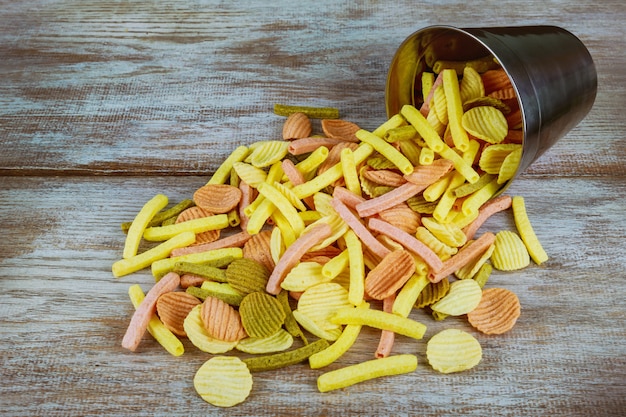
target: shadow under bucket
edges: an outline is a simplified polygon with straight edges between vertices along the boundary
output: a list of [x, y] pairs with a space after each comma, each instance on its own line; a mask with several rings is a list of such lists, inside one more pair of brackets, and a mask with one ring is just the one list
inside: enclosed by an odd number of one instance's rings
[[[491, 56], [499, 63], [508, 75], [516, 92], [522, 114], [523, 144], [522, 157], [515, 176], [519, 175], [558, 140], [575, 127], [589, 112], [594, 102], [597, 89], [597, 75], [591, 55], [581, 41], [571, 33], [561, 28], [552, 26], [536, 26], [473, 28], [460, 29], [448, 26], [431, 26], [415, 32], [403, 42], [396, 53], [389, 70], [386, 89], [387, 117], [397, 114], [403, 105], [412, 104], [419, 108], [422, 102], [421, 75], [424, 71], [433, 72], [433, 65], [437, 60], [458, 61], [469, 61]], [[515, 177], [499, 191], [503, 191]]]

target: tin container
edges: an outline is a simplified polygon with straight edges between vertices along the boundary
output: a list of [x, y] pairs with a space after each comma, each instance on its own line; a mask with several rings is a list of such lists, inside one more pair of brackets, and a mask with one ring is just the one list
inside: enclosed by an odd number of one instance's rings
[[505, 185], [500, 193], [521, 173], [563, 136], [571, 130], [588, 114], [595, 100], [597, 88], [597, 75], [593, 59], [584, 44], [573, 34], [561, 28], [552, 26], [534, 26], [471, 28], [461, 29], [449, 26], [430, 26], [413, 33], [401, 44], [394, 57], [388, 73], [386, 91], [386, 109], [389, 117], [398, 113], [403, 105], [412, 104], [419, 108], [422, 99], [421, 74], [425, 71], [433, 71], [433, 65], [438, 60], [467, 61], [492, 56], [502, 67], [508, 75], [516, 92], [522, 114], [523, 134], [523, 151], [521, 161], [514, 178]]

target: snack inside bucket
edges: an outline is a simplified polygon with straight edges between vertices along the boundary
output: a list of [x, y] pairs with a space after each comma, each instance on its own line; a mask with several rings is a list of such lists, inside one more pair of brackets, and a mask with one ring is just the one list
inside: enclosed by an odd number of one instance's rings
[[573, 34], [561, 28], [552, 26], [528, 26], [461, 29], [449, 26], [431, 26], [413, 33], [401, 44], [392, 61], [387, 77], [386, 96], [387, 115], [391, 117], [399, 112], [403, 105], [411, 104], [419, 108], [422, 102], [421, 76], [424, 71], [433, 72], [436, 61], [455, 61], [464, 62], [492, 57], [508, 75], [515, 90], [522, 114], [523, 144], [522, 158], [515, 175], [500, 191], [501, 192], [521, 173], [557, 141], [575, 127], [589, 112], [594, 102], [597, 89], [597, 75], [591, 55], [582, 42]]

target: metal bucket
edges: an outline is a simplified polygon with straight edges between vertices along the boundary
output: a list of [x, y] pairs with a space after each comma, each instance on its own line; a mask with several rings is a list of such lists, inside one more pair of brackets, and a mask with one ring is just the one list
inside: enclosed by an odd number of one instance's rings
[[472, 28], [461, 29], [448, 26], [430, 26], [413, 33], [399, 47], [389, 69], [386, 90], [387, 113], [389, 117], [398, 113], [404, 104], [418, 105], [422, 97], [421, 84], [421, 73], [432, 70], [433, 63], [438, 60], [451, 60], [462, 61], [478, 59], [490, 55], [496, 59], [509, 76], [517, 95], [522, 114], [523, 134], [523, 151], [521, 160], [515, 176], [520, 174], [557, 141], [575, 127], [589, 112], [594, 102], [597, 89], [597, 73], [590, 53], [580, 40], [571, 33], [561, 28], [552, 26], [535, 26]]

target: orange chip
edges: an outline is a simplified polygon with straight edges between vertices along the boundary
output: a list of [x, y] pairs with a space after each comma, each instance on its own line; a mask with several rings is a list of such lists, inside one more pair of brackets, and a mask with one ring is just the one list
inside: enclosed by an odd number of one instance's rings
[[385, 185], [395, 187], [397, 187], [407, 182], [404, 178], [402, 174], [389, 170], [383, 169], [377, 170], [365, 169], [361, 171], [361, 175], [365, 178], [371, 181], [381, 185]]
[[304, 138], [308, 137], [312, 131], [312, 125], [310, 120], [308, 116], [304, 113], [296, 112], [289, 115], [283, 126], [283, 132], [282, 130], [284, 140], [290, 140]]
[[243, 257], [254, 260], [262, 264], [270, 271], [274, 270], [275, 263], [271, 255], [270, 243], [271, 237], [271, 231], [266, 230], [252, 236], [243, 246]]
[[204, 326], [208, 334], [213, 338], [224, 341], [237, 341], [242, 339], [247, 336], [242, 324], [239, 312], [225, 302], [215, 297], [207, 297], [202, 305], [201, 315]]
[[333, 138], [346, 140], [352, 142], [357, 142], [359, 141], [355, 134], [360, 128], [357, 124], [345, 120], [337, 119], [322, 119], [321, 122], [321, 126], [323, 131], [329, 138]]
[[420, 224], [420, 215], [414, 211], [405, 202], [398, 205], [382, 211], [379, 214], [380, 218], [408, 233], [414, 236]]
[[406, 250], [395, 250], [384, 257], [378, 265], [368, 273], [365, 282], [365, 290], [368, 295], [375, 299], [382, 300], [393, 294], [404, 285], [409, 278], [415, 273], [415, 261], [412, 255]]
[[162, 322], [170, 331], [178, 336], [186, 336], [183, 324], [185, 319], [189, 313], [196, 305], [201, 303], [195, 296], [185, 292], [170, 292], [161, 295], [158, 299], [156, 305], [157, 313]]
[[501, 334], [511, 329], [515, 324], [521, 313], [521, 306], [518, 298], [514, 293], [509, 290], [501, 288], [490, 288], [484, 290], [481, 300], [477, 307], [472, 311], [467, 314], [468, 322], [478, 330], [486, 334]]
[[196, 205], [214, 214], [220, 214], [227, 213], [238, 205], [242, 196], [242, 192], [239, 188], [225, 184], [208, 184], [196, 190], [193, 196], [193, 199]]

